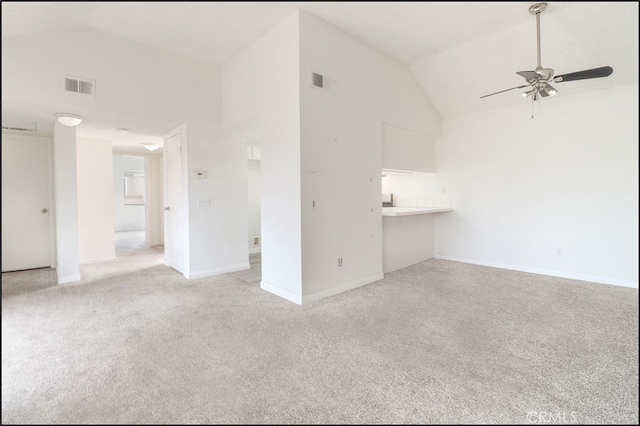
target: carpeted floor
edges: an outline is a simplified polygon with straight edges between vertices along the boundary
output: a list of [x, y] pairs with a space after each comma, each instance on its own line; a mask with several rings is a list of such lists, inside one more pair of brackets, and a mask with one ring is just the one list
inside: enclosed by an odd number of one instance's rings
[[301, 307], [230, 275], [189, 281], [162, 263], [162, 248], [141, 245], [136, 249], [118, 251], [118, 261], [81, 266], [82, 282], [55, 286], [55, 272], [49, 269], [2, 274], [2, 423], [549, 423], [638, 423], [638, 290], [541, 276], [434, 259], [387, 275], [384, 280]]

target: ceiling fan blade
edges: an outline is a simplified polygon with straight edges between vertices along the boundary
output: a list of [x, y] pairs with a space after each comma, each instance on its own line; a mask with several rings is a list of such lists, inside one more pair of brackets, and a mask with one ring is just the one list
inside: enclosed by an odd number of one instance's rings
[[517, 89], [521, 89], [530, 86], [528, 85], [523, 85], [521, 86], [515, 87], [496, 92], [486, 95], [480, 97], [480, 98], [484, 98], [490, 96], [508, 91]]
[[599, 78], [606, 77], [612, 74], [613, 68], [609, 66], [602, 67], [586, 70], [565, 74], [557, 76], [553, 79], [553, 82], [562, 82], [579, 80], [586, 79]]
[[521, 71], [516, 73], [524, 78], [528, 81], [537, 79], [540, 77], [539, 74], [534, 71]]

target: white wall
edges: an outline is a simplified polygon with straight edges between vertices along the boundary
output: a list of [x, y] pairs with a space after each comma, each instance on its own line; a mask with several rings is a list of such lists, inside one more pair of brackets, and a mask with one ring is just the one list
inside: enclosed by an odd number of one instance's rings
[[534, 119], [531, 119], [531, 104], [524, 101], [522, 105], [443, 120], [443, 138], [437, 142], [437, 167], [439, 178], [453, 201], [455, 211], [436, 217], [436, 257], [590, 281], [638, 287], [638, 85], [632, 85], [568, 96], [559, 95], [534, 106]]
[[434, 214], [417, 214], [419, 215], [396, 216], [383, 216], [383, 236], [384, 240], [383, 249], [383, 273], [387, 273], [419, 263], [434, 257]]
[[114, 195], [113, 178], [113, 158], [111, 141], [94, 139], [78, 138], [77, 145], [78, 205], [79, 259], [81, 264], [115, 259], [113, 193]]
[[72, 127], [66, 127], [56, 122], [54, 126], [53, 139], [54, 185], [56, 235], [56, 244], [57, 262], [56, 271], [59, 284], [77, 281], [81, 279], [79, 268], [79, 239], [78, 216], [78, 193], [76, 163], [76, 129]]
[[114, 213], [114, 232], [135, 231], [145, 230], [146, 213], [144, 204], [136, 205], [128, 205], [124, 204], [124, 198], [123, 175], [124, 171], [145, 171], [145, 162], [143, 157], [123, 156], [113, 156], [112, 181], [112, 185], [113, 203], [111, 208]]
[[[185, 264], [185, 277], [190, 278], [197, 278], [245, 269], [249, 269], [247, 239], [247, 174], [246, 141], [232, 132], [223, 130], [218, 126], [208, 126], [201, 124], [196, 126], [187, 126], [186, 141], [183, 136], [183, 153], [186, 144], [189, 154], [187, 167], [183, 165], [188, 181], [188, 194], [184, 194], [189, 208], [183, 217], [188, 217], [188, 224], [189, 247], [184, 251], [189, 253], [189, 260]], [[210, 206], [198, 206], [198, 199], [210, 198]], [[197, 170], [204, 170], [206, 175], [204, 179], [196, 178]]]
[[[261, 188], [262, 280], [261, 287], [297, 303], [302, 302], [300, 190], [300, 120], [299, 45], [298, 12], [286, 19], [242, 53], [224, 65], [224, 127], [238, 127], [247, 122], [256, 122], [260, 134], [261, 158]], [[243, 157], [246, 166], [246, 133]], [[247, 232], [247, 215], [242, 228]], [[243, 245], [247, 251], [246, 234]]]
[[[222, 66], [197, 60], [172, 52], [86, 28], [76, 28], [18, 37], [2, 37], [3, 114], [5, 103], [21, 105], [28, 99], [34, 112], [52, 118], [53, 112], [68, 111], [86, 116], [83, 124], [94, 123], [113, 128], [124, 127], [132, 129], [131, 122], [138, 124], [142, 133], [160, 137], [184, 123], [188, 127], [189, 139], [183, 154], [187, 167], [187, 210], [195, 209], [197, 196], [206, 194], [219, 201], [218, 207], [185, 212], [184, 218], [189, 218], [185, 252], [189, 253], [187, 276], [195, 277], [248, 266], [247, 231], [246, 155], [244, 142], [236, 142], [234, 137], [222, 132]], [[96, 83], [96, 97], [67, 93], [62, 90], [63, 75], [94, 79]], [[199, 181], [192, 177], [196, 167], [208, 170], [212, 178]], [[225, 177], [219, 174], [219, 169], [229, 172]], [[46, 106], [54, 104], [55, 110]]]
[[[244, 52], [224, 66], [224, 126], [239, 129], [249, 122], [258, 122], [261, 149], [262, 205], [262, 287], [297, 303], [307, 302], [382, 278], [381, 155], [381, 136], [383, 122], [435, 137], [440, 135], [440, 118], [405, 67], [352, 37], [303, 12], [296, 12]], [[308, 86], [310, 70], [323, 74], [336, 82], [332, 91], [327, 93]], [[337, 259], [343, 259], [343, 266], [338, 268]], [[310, 207], [315, 200], [316, 209]]]
[[[77, 27], [72, 29], [61, 29], [33, 35], [13, 37], [3, 37], [2, 44], [3, 65], [2, 72], [3, 80], [8, 79], [12, 84], [3, 84], [3, 100], [19, 102], [29, 98], [34, 105], [34, 111], [40, 105], [56, 104], [57, 111], [73, 111], [85, 116], [84, 124], [95, 123], [106, 125], [130, 127], [129, 117], [141, 118], [140, 123], [165, 123], [164, 133], [183, 123], [199, 119], [212, 123], [220, 122], [222, 110], [221, 97], [221, 66], [200, 61], [166, 50], [153, 47], [92, 29]], [[86, 96], [62, 91], [63, 77], [68, 75], [96, 80], [96, 97]], [[162, 136], [163, 132], [155, 132], [154, 136]], [[149, 134], [146, 128], [137, 131]]]
[[146, 202], [146, 216], [145, 220], [146, 226], [146, 241], [151, 246], [164, 244], [164, 209], [163, 172], [163, 156], [159, 154], [145, 155], [146, 185], [147, 183], [146, 192], [148, 195]]
[[[310, 301], [377, 280], [382, 278], [381, 156], [383, 123], [434, 137], [440, 136], [440, 118], [406, 67], [347, 34], [308, 14], [300, 13], [301, 169], [302, 193], [303, 301]], [[310, 86], [309, 75], [311, 71], [322, 74], [334, 83], [327, 92]], [[338, 266], [337, 258], [342, 259], [342, 267]], [[317, 208], [310, 209], [315, 199]]]
[[254, 246], [254, 237], [260, 237], [261, 233], [260, 219], [261, 215], [261, 172], [260, 161], [256, 160], [248, 160], [248, 174], [247, 178], [248, 196], [248, 245], [250, 253], [256, 253], [260, 252], [260, 244]]

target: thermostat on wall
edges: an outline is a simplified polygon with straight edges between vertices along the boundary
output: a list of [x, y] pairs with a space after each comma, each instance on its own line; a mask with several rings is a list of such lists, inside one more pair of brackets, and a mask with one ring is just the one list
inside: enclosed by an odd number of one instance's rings
[[196, 177], [200, 179], [202, 179], [206, 178], [206, 171], [204, 170], [196, 170]]

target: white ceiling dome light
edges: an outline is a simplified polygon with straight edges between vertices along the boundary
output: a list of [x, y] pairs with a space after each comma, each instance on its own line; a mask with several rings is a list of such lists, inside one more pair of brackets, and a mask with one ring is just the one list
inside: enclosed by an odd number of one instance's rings
[[143, 145], [145, 149], [150, 150], [148, 151], [153, 152], [158, 149], [159, 149], [159, 146], [154, 144], [144, 143], [146, 144], [141, 144]]
[[76, 114], [66, 113], [58, 113], [54, 114], [57, 119], [59, 123], [69, 127], [73, 127], [79, 125], [83, 121], [84, 117]]

